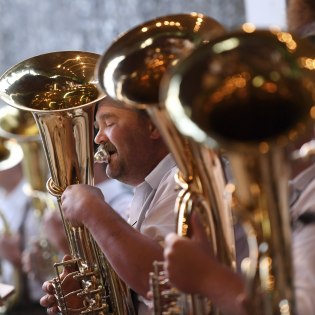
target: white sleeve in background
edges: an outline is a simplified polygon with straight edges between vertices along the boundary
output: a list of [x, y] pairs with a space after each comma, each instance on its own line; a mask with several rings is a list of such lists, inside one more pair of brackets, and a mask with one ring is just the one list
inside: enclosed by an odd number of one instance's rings
[[315, 240], [315, 224], [313, 223], [304, 226], [293, 233], [293, 256], [295, 275], [294, 279], [295, 287], [297, 310], [297, 314], [302, 315], [314, 315], [315, 313]]
[[[297, 310], [298, 315], [315, 315], [315, 245], [315, 222], [303, 224], [298, 221], [293, 230], [292, 239], [292, 252], [294, 272], [294, 280], [296, 300]], [[301, 173], [293, 180], [290, 182], [293, 188], [298, 191], [298, 197], [291, 208], [291, 215], [294, 221], [302, 214], [306, 212], [315, 212], [315, 180], [314, 176], [315, 168], [315, 163]]]

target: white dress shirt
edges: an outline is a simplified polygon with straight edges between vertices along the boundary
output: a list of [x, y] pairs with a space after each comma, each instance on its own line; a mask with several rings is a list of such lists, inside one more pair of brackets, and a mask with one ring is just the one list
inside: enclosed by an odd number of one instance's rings
[[102, 193], [104, 194], [105, 200], [110, 206], [126, 220], [128, 219], [128, 213], [129, 209], [133, 196], [133, 188], [130, 186], [122, 183], [114, 179], [109, 178], [96, 185], [97, 187], [101, 189]]
[[[176, 218], [174, 207], [178, 192], [176, 191], [175, 174], [177, 173], [178, 169], [170, 153], [168, 154], [145, 179], [145, 181], [136, 187], [135, 186], [134, 197], [130, 209], [128, 222], [143, 234], [161, 243], [163, 243], [165, 236], [171, 232], [175, 232]], [[140, 297], [139, 302], [138, 315], [151, 314], [153, 310], [149, 310], [150, 302]]]

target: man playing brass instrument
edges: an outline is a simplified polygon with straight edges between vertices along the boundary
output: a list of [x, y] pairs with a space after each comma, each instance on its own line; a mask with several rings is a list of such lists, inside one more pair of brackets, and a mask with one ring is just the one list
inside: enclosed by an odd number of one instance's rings
[[[152, 262], [163, 258], [163, 249], [160, 243], [164, 240], [165, 235], [175, 229], [175, 215], [174, 210], [176, 196], [174, 176], [177, 171], [177, 167], [160, 134], [145, 112], [126, 109], [116, 106], [115, 102], [107, 98], [99, 104], [96, 115], [96, 121], [98, 132], [94, 141], [99, 144], [105, 144], [109, 159], [106, 170], [108, 176], [135, 187], [134, 197], [129, 212], [129, 224], [124, 220], [109, 206], [98, 188], [82, 184], [67, 187], [62, 196], [62, 205], [65, 217], [75, 226], [84, 224], [88, 229], [106, 256], [109, 262], [123, 281], [139, 295], [138, 313], [143, 314], [148, 310], [144, 300], [149, 289], [149, 274], [152, 269]], [[53, 288], [51, 282], [45, 282], [42, 287], [47, 293], [40, 301], [41, 305], [48, 308], [48, 314], [56, 314], [58, 310], [53, 293]]]

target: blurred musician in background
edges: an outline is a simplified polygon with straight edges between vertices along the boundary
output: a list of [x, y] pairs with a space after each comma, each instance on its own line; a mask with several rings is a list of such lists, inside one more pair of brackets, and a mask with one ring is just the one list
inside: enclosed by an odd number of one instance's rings
[[[22, 254], [32, 240], [38, 236], [38, 226], [32, 210], [30, 198], [25, 192], [25, 182], [20, 161], [19, 163], [11, 167], [0, 170], [0, 210], [2, 215], [0, 241], [1, 275], [1, 282], [14, 285], [15, 289], [15, 293], [3, 304], [2, 311], [6, 314], [10, 315], [27, 314], [45, 314], [45, 310], [38, 304], [39, 298], [42, 294], [41, 285], [43, 279], [31, 279], [22, 269]], [[52, 273], [54, 268], [51, 268]]]
[[[106, 144], [106, 150], [110, 157], [109, 162], [106, 166], [106, 172], [108, 176], [134, 187], [134, 196], [129, 211], [128, 223], [112, 209], [99, 188], [81, 184], [69, 186], [62, 195], [62, 205], [65, 216], [74, 226], [85, 224], [114, 269], [123, 281], [141, 297], [138, 306], [138, 314], [145, 314], [150, 311], [147, 306], [144, 298], [149, 288], [149, 273], [152, 269], [152, 262], [163, 258], [163, 249], [160, 243], [164, 240], [165, 235], [175, 229], [175, 219], [174, 206], [177, 195], [174, 177], [178, 169], [161, 136], [153, 123], [144, 111], [138, 111], [121, 108], [109, 98], [105, 98], [98, 106], [96, 117], [98, 132], [94, 141], [99, 144]], [[58, 312], [51, 282], [45, 282], [42, 288], [48, 293], [41, 300], [41, 305], [48, 308], [48, 314], [54, 314]]]

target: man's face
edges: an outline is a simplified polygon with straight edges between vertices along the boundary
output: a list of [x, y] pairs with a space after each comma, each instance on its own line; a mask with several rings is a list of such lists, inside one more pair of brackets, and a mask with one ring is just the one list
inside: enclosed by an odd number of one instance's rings
[[99, 129], [94, 141], [98, 144], [103, 143], [107, 143], [110, 156], [110, 161], [106, 168], [106, 172], [109, 177], [117, 179], [121, 181], [132, 185], [136, 185], [144, 180], [146, 168], [150, 158], [148, 152], [153, 145], [150, 135], [150, 131], [151, 121], [146, 117], [141, 116], [138, 112], [114, 106], [106, 98], [98, 107], [96, 115], [96, 128]]

